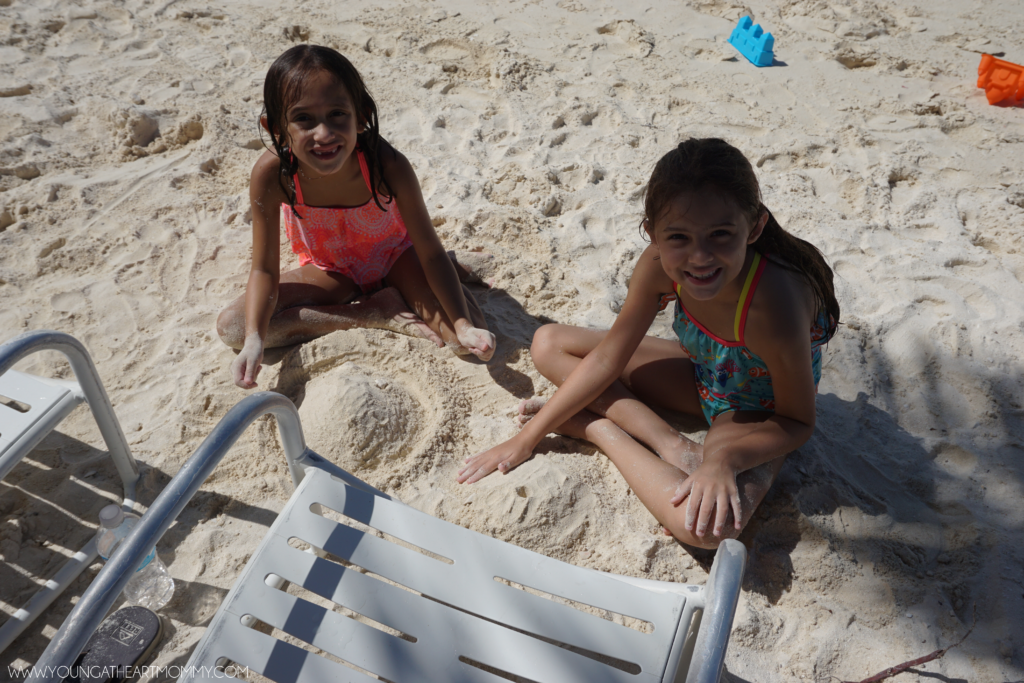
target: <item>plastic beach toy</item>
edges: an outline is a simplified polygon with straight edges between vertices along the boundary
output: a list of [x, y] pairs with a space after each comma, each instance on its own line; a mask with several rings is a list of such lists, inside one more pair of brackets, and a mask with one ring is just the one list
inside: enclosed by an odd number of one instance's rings
[[998, 59], [988, 54], [983, 54], [978, 69], [979, 77], [977, 86], [986, 90], [986, 95], [989, 103], [994, 104], [1004, 101], [1015, 102], [1024, 99], [1024, 67], [1013, 63]]
[[759, 24], [753, 24], [751, 16], [745, 16], [739, 20], [738, 24], [729, 37], [728, 42], [738, 49], [741, 54], [758, 67], [770, 66], [773, 62], [774, 56], [773, 51], [774, 39], [771, 33], [766, 33]]

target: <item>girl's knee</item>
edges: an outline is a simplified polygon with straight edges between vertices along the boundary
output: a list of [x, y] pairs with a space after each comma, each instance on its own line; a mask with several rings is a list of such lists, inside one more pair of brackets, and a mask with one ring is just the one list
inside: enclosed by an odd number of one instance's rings
[[239, 316], [237, 309], [233, 306], [227, 306], [218, 316], [216, 323], [216, 330], [218, 335], [224, 343], [230, 347], [237, 349], [241, 349], [244, 344], [244, 316]]
[[693, 531], [687, 530], [685, 526], [685, 514], [683, 510], [684, 505], [677, 509], [680, 514], [674, 516], [663, 524], [663, 528], [667, 530], [676, 540], [687, 545], [709, 550], [717, 548], [724, 540], [737, 538], [742, 532], [742, 528], [738, 530], [734, 527], [731, 515], [722, 530], [720, 536], [716, 536], [710, 526], [703, 536], [699, 536]]
[[535, 331], [530, 351], [535, 363], [541, 362], [553, 353], [556, 353], [559, 346], [558, 340], [561, 326], [556, 324], [546, 324]]
[[731, 527], [724, 530], [721, 536], [716, 536], [709, 531], [702, 537], [698, 536], [692, 532], [686, 531], [685, 527], [680, 526], [677, 530], [670, 527], [665, 527], [676, 540], [687, 545], [707, 550], [712, 550], [717, 548], [724, 540], [736, 537], [740, 533]]

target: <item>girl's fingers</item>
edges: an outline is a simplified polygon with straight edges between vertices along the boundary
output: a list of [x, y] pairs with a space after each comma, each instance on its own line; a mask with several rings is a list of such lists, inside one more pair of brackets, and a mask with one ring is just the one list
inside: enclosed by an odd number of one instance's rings
[[489, 465], [487, 466], [478, 468], [464, 483], [473, 484], [494, 471], [494, 465]]
[[742, 511], [741, 506], [741, 502], [738, 490], [731, 493], [731, 502], [734, 520], [734, 526], [736, 530], [742, 530], [741, 519], [741, 515]]
[[670, 503], [674, 506], [678, 506], [691, 492], [693, 485], [689, 477], [678, 487], [678, 488], [674, 496], [670, 499]]
[[470, 350], [475, 355], [485, 362], [490, 360], [493, 355], [496, 345], [496, 338], [494, 334], [486, 330], [475, 328], [471, 328], [460, 336], [460, 342]]
[[724, 491], [720, 493], [716, 502], [714, 528], [713, 532], [716, 537], [720, 537], [730, 511], [730, 504], [728, 492]]
[[690, 493], [687, 499], [687, 503], [685, 513], [685, 528], [689, 531], [693, 531], [693, 530], [700, 504], [700, 496], [691, 488]]
[[699, 515], [697, 520], [695, 533], [702, 538], [706, 532], [712, 516], [716, 503], [715, 497], [706, 493], [702, 497]]
[[467, 460], [467, 465], [458, 472], [457, 479], [458, 483], [474, 483], [495, 470], [495, 465], [483, 461], [479, 456], [483, 454], [479, 454]]

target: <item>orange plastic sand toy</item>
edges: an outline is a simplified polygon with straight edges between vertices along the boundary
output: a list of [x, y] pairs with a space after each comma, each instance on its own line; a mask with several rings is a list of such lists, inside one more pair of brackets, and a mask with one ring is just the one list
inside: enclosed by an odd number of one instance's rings
[[987, 54], [983, 54], [978, 69], [979, 76], [978, 87], [984, 88], [989, 103], [994, 104], [1005, 101], [1013, 103], [1019, 100], [1024, 100], [1024, 67], [999, 59]]

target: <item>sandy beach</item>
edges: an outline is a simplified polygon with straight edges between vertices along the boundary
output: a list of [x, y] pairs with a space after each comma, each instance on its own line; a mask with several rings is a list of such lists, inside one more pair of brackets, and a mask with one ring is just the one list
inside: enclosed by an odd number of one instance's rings
[[[743, 536], [750, 559], [723, 680], [755, 683], [856, 680], [954, 643], [977, 621], [966, 643], [894, 680], [997, 683], [1024, 680], [1024, 107], [990, 106], [975, 81], [982, 52], [1024, 65], [1024, 4], [1015, 1], [739, 0], [538, 0], [495, 3], [448, 0], [246, 2], [242, 0], [0, 0], [0, 342], [32, 328], [67, 331], [88, 345], [143, 473], [138, 494], [142, 512], [229, 408], [245, 395], [228, 375], [233, 354], [213, 331], [217, 312], [244, 290], [251, 246], [248, 177], [263, 147], [258, 128], [263, 79], [272, 60], [297, 41], [331, 45], [353, 60], [379, 104], [382, 134], [413, 162], [438, 234], [448, 249], [493, 253], [493, 288], [472, 287], [499, 342], [490, 364], [471, 363], [423, 340], [380, 330], [341, 331], [270, 357], [258, 383], [297, 402], [310, 447], [374, 485], [430, 514], [576, 565], [640, 577], [703, 584], [707, 570], [661, 531], [607, 458], [588, 444], [553, 435], [515, 471], [463, 487], [454, 478], [464, 458], [513, 435], [518, 401], [554, 390], [530, 362], [531, 335], [546, 321], [608, 328], [623, 302], [632, 267], [642, 250], [640, 197], [655, 160], [687, 136], [723, 136], [754, 162], [768, 206], [788, 230], [820, 247], [834, 268], [844, 325], [825, 353], [814, 437], [787, 461], [779, 480]], [[178, 584], [154, 666], [182, 665], [292, 488], [272, 421], [261, 421], [244, 436], [157, 547]], [[119, 497], [118, 480], [87, 409], [80, 407], [0, 484], [0, 611], [9, 616], [94, 532], [100, 508]], [[96, 572], [97, 562], [0, 657], [0, 679], [33, 664]], [[725, 41], [739, 18], [749, 14], [775, 36], [775, 66], [757, 69]], [[21, 370], [67, 378], [68, 364], [49, 352], [20, 363]], [[671, 338], [669, 313], [662, 313], [649, 334]], [[683, 419], [684, 432], [701, 441], [706, 427]], [[297, 264], [286, 246], [283, 269]]]

